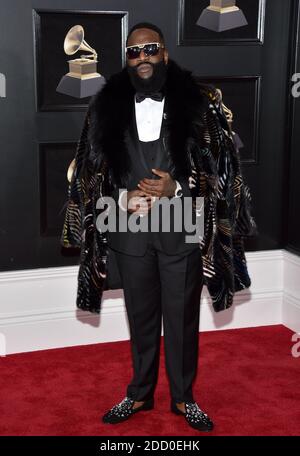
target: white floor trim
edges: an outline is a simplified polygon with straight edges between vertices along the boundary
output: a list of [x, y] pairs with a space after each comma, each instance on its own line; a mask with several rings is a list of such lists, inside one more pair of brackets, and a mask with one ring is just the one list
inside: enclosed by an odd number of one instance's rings
[[282, 317], [282, 323], [286, 326], [291, 329], [296, 333], [300, 333], [300, 257], [296, 255], [289, 252], [284, 251], [284, 285], [283, 294]]
[[[128, 325], [122, 290], [104, 292], [100, 316], [78, 310], [75, 306], [78, 266], [15, 271], [0, 273], [0, 293], [1, 297], [0, 316], [0, 355], [80, 345], [126, 340], [130, 339]], [[239, 328], [268, 325], [283, 324], [296, 332], [300, 332], [300, 258], [284, 250], [274, 250], [270, 251], [247, 252], [246, 256], [252, 284], [250, 289], [236, 293], [233, 308], [217, 313], [213, 311], [206, 287], [204, 287], [201, 300], [200, 331]]]

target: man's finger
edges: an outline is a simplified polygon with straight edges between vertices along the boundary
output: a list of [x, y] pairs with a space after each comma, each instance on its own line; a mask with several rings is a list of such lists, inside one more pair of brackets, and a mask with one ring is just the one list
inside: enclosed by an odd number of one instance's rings
[[168, 173], [159, 169], [152, 169], [152, 172], [157, 175], [161, 177], [165, 177]]
[[149, 184], [142, 182], [143, 183], [139, 183], [138, 185], [141, 190], [150, 191], [150, 192], [159, 190], [161, 187], [161, 185], [157, 185]]
[[137, 190], [136, 192], [138, 197], [151, 197], [150, 193], [144, 190]]
[[151, 189], [149, 188], [148, 190], [151, 195], [152, 196], [159, 197], [161, 192], [158, 190]]
[[161, 184], [160, 183], [158, 179], [151, 179], [145, 178], [141, 180], [140, 183], [145, 183], [145, 184], [157, 186]]

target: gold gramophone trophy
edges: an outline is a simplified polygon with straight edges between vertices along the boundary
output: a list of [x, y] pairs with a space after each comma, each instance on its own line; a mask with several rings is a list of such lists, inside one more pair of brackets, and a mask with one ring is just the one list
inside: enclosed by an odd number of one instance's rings
[[94, 95], [106, 82], [104, 77], [97, 72], [97, 53], [84, 39], [84, 28], [80, 25], [74, 25], [68, 32], [64, 41], [64, 50], [67, 55], [72, 55], [81, 50], [88, 51], [92, 54], [85, 54], [80, 56], [80, 58], [69, 60], [69, 72], [63, 76], [55, 91], [62, 93], [78, 98], [82, 98]]
[[236, 4], [236, 0], [210, 0], [210, 5], [203, 10], [196, 24], [205, 28], [213, 31], [220, 32], [244, 26], [248, 24], [244, 14], [240, 8]]

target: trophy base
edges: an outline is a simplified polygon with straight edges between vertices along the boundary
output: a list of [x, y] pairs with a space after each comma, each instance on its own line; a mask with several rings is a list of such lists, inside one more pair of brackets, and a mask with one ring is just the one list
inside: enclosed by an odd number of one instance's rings
[[214, 11], [209, 9], [205, 9], [200, 16], [196, 24], [207, 29], [217, 32], [220, 32], [244, 26], [248, 24], [244, 14], [240, 9], [233, 11], [226, 12], [222, 13], [218, 11]]
[[83, 98], [87, 97], [92, 96], [105, 85], [106, 81], [103, 76], [99, 76], [90, 78], [83, 79], [76, 77], [67, 75], [63, 76], [56, 89], [57, 92], [61, 93], [77, 98]]

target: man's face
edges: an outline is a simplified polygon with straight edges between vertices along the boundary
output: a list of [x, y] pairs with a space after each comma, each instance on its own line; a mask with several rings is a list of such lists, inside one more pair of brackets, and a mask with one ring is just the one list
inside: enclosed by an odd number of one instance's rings
[[[153, 68], [151, 64], [155, 64], [161, 62], [163, 59], [166, 65], [168, 61], [168, 51], [164, 48], [159, 48], [158, 54], [154, 56], [146, 56], [142, 50], [138, 58], [134, 59], [127, 59], [127, 66], [132, 67], [136, 67], [136, 72], [139, 77], [144, 80], [150, 78], [153, 74]], [[158, 33], [151, 29], [141, 28], [133, 31], [128, 40], [127, 46], [139, 45], [149, 43], [158, 42], [162, 44]]]

